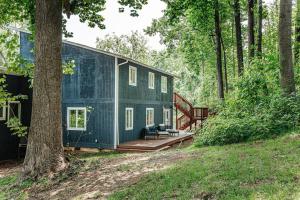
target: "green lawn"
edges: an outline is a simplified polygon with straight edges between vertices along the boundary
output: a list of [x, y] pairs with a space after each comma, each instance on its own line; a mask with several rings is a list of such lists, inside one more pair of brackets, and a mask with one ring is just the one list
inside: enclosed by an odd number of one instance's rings
[[109, 199], [211, 199], [226, 199], [230, 200], [253, 199], [291, 199], [300, 200], [300, 134], [293, 134], [284, 136], [280, 138], [271, 140], [217, 147], [208, 147], [191, 150], [191, 153], [197, 154], [197, 158], [180, 163], [169, 169], [148, 175], [136, 184], [113, 194]]

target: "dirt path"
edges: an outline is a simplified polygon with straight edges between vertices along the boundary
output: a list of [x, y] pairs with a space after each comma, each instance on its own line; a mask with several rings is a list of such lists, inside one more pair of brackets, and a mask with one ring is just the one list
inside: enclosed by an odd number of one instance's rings
[[6, 176], [9, 176], [18, 172], [21, 170], [21, 162], [13, 161], [8, 161], [10, 162], [6, 162], [0, 163], [0, 178], [2, 178]]
[[125, 186], [136, 183], [140, 178], [150, 172], [164, 169], [179, 161], [190, 158], [194, 155], [180, 151], [173, 150], [169, 151], [138, 154], [132, 154], [120, 157], [121, 158], [111, 158], [99, 159], [99, 162], [87, 169], [83, 170], [76, 175], [67, 180], [43, 189], [38, 187], [33, 189], [29, 192], [30, 196], [30, 199], [75, 199], [106, 199], [113, 192]]

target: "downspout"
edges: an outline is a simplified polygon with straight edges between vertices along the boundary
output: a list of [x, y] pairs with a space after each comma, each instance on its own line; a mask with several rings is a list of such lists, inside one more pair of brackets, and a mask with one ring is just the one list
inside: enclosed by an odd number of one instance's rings
[[119, 67], [123, 65], [128, 63], [128, 60], [125, 61], [125, 62], [118, 64], [118, 57], [115, 57], [115, 104], [114, 109], [115, 113], [114, 118], [114, 149], [116, 149], [118, 144], [119, 144]]

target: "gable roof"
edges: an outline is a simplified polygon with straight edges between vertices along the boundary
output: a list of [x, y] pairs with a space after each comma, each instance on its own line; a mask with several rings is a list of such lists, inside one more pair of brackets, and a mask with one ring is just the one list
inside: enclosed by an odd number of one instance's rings
[[[173, 77], [177, 77], [177, 76], [173, 74], [154, 67], [140, 62], [127, 57], [123, 56], [119, 54], [109, 52], [85, 45], [73, 42], [64, 39], [61, 41], [65, 44], [67, 44], [78, 47], [93, 51], [99, 53], [100, 53], [114, 57], [125, 60], [129, 62], [136, 63], [134, 64], [140, 65], [147, 68], [151, 69], [151, 70], [159, 72]], [[15, 31], [20, 32], [31, 34], [30, 31], [14, 27], [8, 26], [7, 28]]]

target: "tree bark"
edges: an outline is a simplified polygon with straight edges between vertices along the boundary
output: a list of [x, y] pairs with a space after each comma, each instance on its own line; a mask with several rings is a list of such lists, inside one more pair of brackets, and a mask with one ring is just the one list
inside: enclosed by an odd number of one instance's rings
[[35, 27], [36, 25], [35, 42], [35, 64], [33, 90], [33, 97], [31, 123], [28, 140], [26, 155], [23, 166], [23, 176], [26, 177], [36, 178], [43, 175], [48, 174], [62, 170], [68, 166], [64, 156], [62, 141], [62, 130], [61, 97], [62, 62], [61, 52], [62, 46], [62, 0], [36, 0]]
[[294, 76], [293, 65], [292, 56], [293, 58], [292, 52], [291, 35], [292, 21], [291, 23], [292, 11], [292, 0], [281, 0], [280, 3], [279, 24], [279, 43], [280, 67], [281, 81], [281, 85], [282, 91], [284, 95], [290, 95], [296, 92], [295, 85]]
[[224, 74], [225, 92], [228, 93], [228, 81], [227, 66], [227, 62], [226, 51], [222, 35], [222, 31], [221, 34], [221, 44], [223, 51], [224, 68]]
[[295, 63], [298, 63], [299, 62], [300, 46], [300, 0], [297, 0], [296, 15], [295, 32], [295, 47], [294, 51]]
[[240, 4], [239, 0], [235, 0], [234, 3], [234, 12], [235, 20], [236, 38], [236, 43], [238, 67], [238, 75], [239, 77], [242, 76], [244, 68], [243, 53], [242, 35], [241, 27]]
[[219, 4], [218, 0], [215, 0], [215, 14], [214, 18], [215, 22], [215, 37], [216, 43], [215, 41], [216, 49], [216, 65], [217, 73], [218, 91], [218, 96], [222, 101], [224, 98], [224, 88], [223, 81], [222, 64], [222, 60], [221, 41], [221, 36], [220, 21], [219, 8]]
[[254, 57], [255, 53], [255, 44], [254, 27], [254, 0], [248, 0], [248, 52], [249, 62]]
[[263, 4], [262, 0], [258, 0], [258, 5], [259, 3], [258, 8], [258, 31], [257, 48], [257, 54], [260, 59], [262, 55], [262, 28], [263, 12]]
[[[231, 52], [232, 60], [232, 64], [233, 76], [235, 79], [236, 73], [236, 64], [235, 53], [235, 49], [234, 45], [233, 45], [231, 49], [232, 50]], [[234, 17], [233, 15], [232, 25], [231, 28], [232, 29], [231, 32], [231, 39], [234, 44], [234, 39], [235, 32], [234, 25], [235, 27]]]

